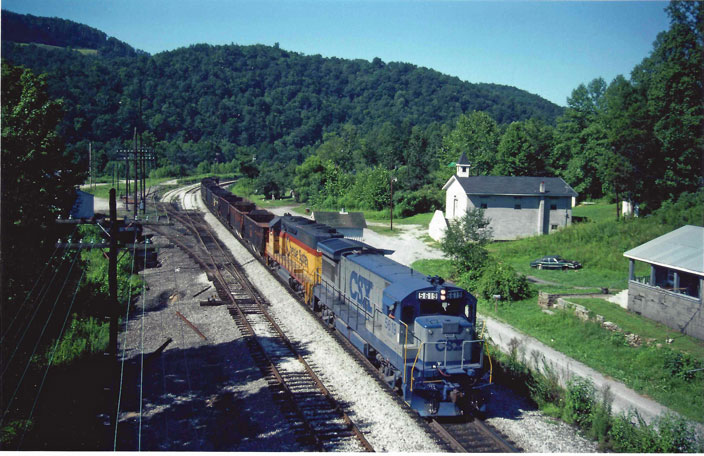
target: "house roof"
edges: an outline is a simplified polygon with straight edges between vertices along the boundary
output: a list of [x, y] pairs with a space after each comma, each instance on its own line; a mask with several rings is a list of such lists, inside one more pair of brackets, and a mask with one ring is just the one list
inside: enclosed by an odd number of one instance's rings
[[366, 228], [367, 226], [363, 212], [356, 212], [344, 213], [334, 212], [314, 211], [313, 216], [316, 222], [327, 225], [334, 228]]
[[687, 225], [632, 249], [623, 254], [628, 258], [699, 275], [704, 275], [704, 227]]
[[566, 196], [575, 197], [579, 194], [567, 184], [562, 178], [556, 177], [509, 176], [481, 176], [459, 177], [455, 174], [442, 189], [446, 190], [453, 179], [457, 180], [468, 195], [511, 195], [528, 196], [541, 195], [540, 188], [541, 182], [545, 182], [545, 196]]

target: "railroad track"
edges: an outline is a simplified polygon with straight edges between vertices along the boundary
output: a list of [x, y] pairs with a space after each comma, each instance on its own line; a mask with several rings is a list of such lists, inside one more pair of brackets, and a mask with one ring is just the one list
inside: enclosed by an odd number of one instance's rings
[[[507, 453], [512, 452], [522, 451], [505, 438], [501, 433], [481, 419], [470, 417], [468, 421], [439, 422], [435, 420], [426, 420], [410, 409], [396, 393], [387, 385], [378, 369], [351, 344], [348, 340], [341, 336], [318, 318], [316, 318], [320, 325], [344, 347], [358, 362], [361, 368], [372, 375], [377, 381], [414, 420], [419, 426], [424, 427], [438, 438], [439, 442], [449, 451], [466, 453], [495, 452]], [[276, 274], [271, 275], [281, 283], [291, 296], [297, 299], [308, 312], [319, 317], [320, 315], [304, 303], [300, 294], [290, 289], [284, 280]], [[265, 262], [253, 252], [249, 246], [233, 234], [235, 238], [243, 244], [262, 265], [266, 266]], [[177, 207], [180, 203], [175, 197], [170, 200], [172, 205]], [[192, 188], [187, 192], [194, 192], [198, 188]]]
[[521, 451], [517, 448], [496, 430], [481, 419], [472, 418], [468, 421], [458, 422], [439, 422], [433, 419], [429, 423], [430, 427], [447, 442], [454, 451], [461, 452], [492, 453], [504, 453], [517, 452]]
[[[289, 419], [298, 436], [298, 440], [313, 451], [374, 451], [362, 433], [319, 379], [309, 364], [283, 332], [276, 321], [266, 310], [268, 303], [247, 280], [241, 267], [219, 241], [204, 221], [201, 214], [190, 211], [179, 211], [173, 199], [169, 204], [161, 204], [161, 208], [174, 220], [179, 221], [183, 229], [171, 232], [160, 227], [151, 228], [168, 238], [189, 254], [206, 272], [215, 285], [219, 298], [224, 302], [250, 350], [253, 360], [264, 376], [275, 400]], [[187, 191], [187, 195], [197, 190], [198, 186]]]

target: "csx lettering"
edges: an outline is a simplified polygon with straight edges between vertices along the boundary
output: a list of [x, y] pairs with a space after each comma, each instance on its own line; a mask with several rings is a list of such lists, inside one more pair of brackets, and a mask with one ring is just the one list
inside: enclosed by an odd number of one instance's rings
[[462, 350], [462, 342], [464, 341], [458, 340], [450, 340], [446, 341], [443, 341], [443, 343], [439, 343], [435, 346], [439, 352], [448, 351], [458, 351]]
[[359, 275], [356, 271], [353, 271], [350, 276], [350, 297], [359, 304], [368, 312], [372, 311], [369, 297], [371, 289], [373, 288], [373, 283], [368, 279]]

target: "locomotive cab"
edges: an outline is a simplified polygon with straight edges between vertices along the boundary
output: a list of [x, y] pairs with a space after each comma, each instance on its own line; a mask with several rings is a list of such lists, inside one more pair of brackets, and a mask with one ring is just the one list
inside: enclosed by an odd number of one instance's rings
[[[405, 348], [415, 353], [415, 358], [406, 360], [407, 377], [411, 380], [404, 385], [404, 399], [423, 416], [454, 416], [463, 414], [467, 409], [484, 409], [486, 394], [484, 390], [490, 384], [484, 364], [483, 340], [478, 338], [475, 325], [476, 299], [470, 294], [460, 288], [442, 285], [433, 278], [427, 278], [434, 286], [416, 291], [415, 306], [419, 315], [415, 317], [412, 327], [412, 344]], [[407, 310], [414, 307], [408, 304], [401, 312], [402, 320]]]

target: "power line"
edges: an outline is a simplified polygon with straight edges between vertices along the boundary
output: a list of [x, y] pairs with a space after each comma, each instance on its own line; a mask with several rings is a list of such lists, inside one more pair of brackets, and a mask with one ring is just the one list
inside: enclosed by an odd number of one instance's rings
[[[44, 273], [48, 269], [54, 258], [60, 246], [57, 245], [54, 251], [37, 278], [32, 288], [26, 297], [23, 303], [18, 310], [2, 336], [0, 339], [0, 344], [4, 344], [6, 336], [8, 337], [15, 322], [22, 314], [23, 316], [22, 310], [25, 306]], [[54, 275], [50, 281], [44, 281], [38, 292], [39, 295], [43, 295], [48, 288], [50, 283], [52, 283], [64, 260], [66, 260], [66, 250], [65, 248], [61, 258], [62, 262], [55, 266]], [[73, 231], [69, 237], [73, 236], [78, 227], [74, 227]]]
[[[47, 292], [42, 296], [41, 300], [37, 306], [19, 341], [16, 343], [14, 351], [5, 365], [4, 370], [0, 373], [0, 377], [3, 377], [9, 368], [10, 364], [14, 358], [18, 351], [34, 319], [38, 313], [39, 309], [48, 293], [49, 287], [47, 287]], [[70, 267], [66, 280], [68, 280], [71, 271], [78, 257], [79, 252], [77, 252]], [[59, 269], [58, 267], [56, 272], [52, 278], [50, 284], [52, 283], [58, 274]]]
[[[143, 278], [142, 299], [142, 307], [141, 330], [141, 364], [140, 368], [141, 372], [140, 377], [140, 402], [138, 440], [138, 451], [141, 451], [142, 418], [143, 412], [143, 398], [144, 376], [144, 325], [146, 301], [146, 282]], [[146, 268], [147, 249], [145, 242], [144, 255], [144, 264]]]
[[[121, 364], [120, 379], [118, 394], [117, 406], [115, 416], [114, 446], [112, 450], [117, 451], [117, 440], [119, 420], [119, 415], [121, 404], [122, 389], [124, 377], [124, 368], [126, 356], [126, 346], [127, 330], [125, 330], [123, 340], [123, 348]], [[130, 287], [128, 291], [127, 310], [126, 309], [125, 325], [128, 325], [129, 321], [129, 314], [132, 288]], [[133, 250], [131, 275], [134, 272], [136, 245], [136, 232]]]
[[[59, 334], [54, 345], [52, 352], [39, 387], [27, 421], [31, 421], [35, 409], [43, 388], [50, 368], [53, 362], [55, 353], [62, 338], [69, 317], [82, 281], [85, 274], [85, 270], [83, 270], [75, 289], [72, 300], [67, 311]], [[19, 442], [17, 449], [19, 451], [24, 440], [27, 430], [27, 426], [25, 423], [22, 436]]]
[[[10, 331], [14, 323], [18, 317], [22, 314], [22, 310], [29, 300], [30, 297], [39, 283], [41, 278], [50, 265], [53, 261], [56, 254], [60, 247], [56, 245], [55, 249], [48, 260], [46, 261], [44, 266], [42, 270], [38, 276], [29, 292], [27, 294], [22, 304], [21, 304], [12, 320], [8, 325], [6, 331], [0, 339], [0, 343], [1, 345], [7, 335]], [[76, 231], [77, 227], [75, 227], [74, 232]], [[71, 236], [74, 234], [72, 232]]]
[[79, 253], [77, 253], [67, 274], [67, 276], [58, 294], [53, 307], [46, 321], [36, 342], [32, 352], [27, 361], [25, 368], [14, 392], [0, 421], [0, 426], [7, 415], [21, 385], [31, 364], [32, 357], [34, 356], [41, 340], [54, 312], [65, 287], [70, 277], [72, 269], [76, 262]]

